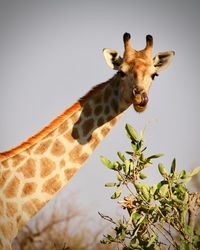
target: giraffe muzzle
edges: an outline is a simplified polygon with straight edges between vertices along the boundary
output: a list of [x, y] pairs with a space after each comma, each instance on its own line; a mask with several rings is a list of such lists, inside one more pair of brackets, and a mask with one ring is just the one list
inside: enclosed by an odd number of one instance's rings
[[148, 97], [146, 93], [139, 93], [138, 95], [138, 93], [134, 95], [133, 101], [133, 105], [134, 109], [138, 112], [143, 112], [146, 108], [148, 101]]

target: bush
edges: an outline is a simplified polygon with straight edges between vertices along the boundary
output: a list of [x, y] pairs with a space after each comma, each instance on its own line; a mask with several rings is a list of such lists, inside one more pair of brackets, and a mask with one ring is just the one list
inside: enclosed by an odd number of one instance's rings
[[200, 193], [192, 193], [187, 189], [186, 185], [191, 179], [195, 175], [200, 171], [200, 167], [195, 168], [192, 172], [183, 170], [178, 172], [176, 166], [176, 159], [172, 160], [170, 171], [167, 171], [166, 167], [161, 163], [158, 164], [158, 170], [162, 178], [157, 184], [150, 185], [143, 181], [148, 177], [142, 171], [151, 166], [154, 159], [161, 157], [161, 153], [149, 156], [145, 156], [146, 147], [144, 146], [143, 135], [139, 136], [133, 127], [127, 124], [126, 127], [127, 134], [131, 144], [131, 151], [127, 151], [128, 158], [122, 153], [118, 151], [119, 160], [113, 162], [105, 157], [101, 156], [102, 163], [109, 169], [116, 173], [116, 182], [109, 182], [104, 185], [107, 187], [114, 187], [116, 190], [111, 197], [111, 199], [118, 199], [126, 189], [128, 195], [118, 202], [128, 213], [124, 216], [116, 221], [111, 218], [100, 213], [101, 217], [114, 224], [113, 233], [105, 236], [101, 243], [108, 244], [115, 242], [124, 250], [139, 249], [178, 249], [183, 250], [196, 249], [200, 249], [200, 236], [195, 224], [200, 206]]

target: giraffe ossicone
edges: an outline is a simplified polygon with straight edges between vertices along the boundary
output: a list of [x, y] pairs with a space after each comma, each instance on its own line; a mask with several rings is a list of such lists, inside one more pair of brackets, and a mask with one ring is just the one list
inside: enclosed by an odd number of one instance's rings
[[173, 51], [162, 52], [153, 57], [152, 55], [153, 39], [151, 35], [146, 35], [146, 45], [143, 50], [137, 51], [131, 47], [131, 34], [125, 33], [123, 38], [124, 44], [124, 55], [121, 57], [118, 52], [112, 49], [104, 49], [103, 54], [108, 65], [117, 72], [111, 79], [96, 86], [69, 108], [38, 133], [27, 140], [20, 145], [8, 151], [0, 153], [0, 249], [11, 249], [11, 242], [16, 237], [18, 230], [30, 220], [57, 192], [61, 190], [92, 153], [96, 147], [108, 133], [112, 128], [123, 112], [132, 104], [134, 108], [137, 112], [143, 112], [146, 108], [148, 104], [148, 94], [152, 81], [156, 75], [170, 63], [174, 55]]

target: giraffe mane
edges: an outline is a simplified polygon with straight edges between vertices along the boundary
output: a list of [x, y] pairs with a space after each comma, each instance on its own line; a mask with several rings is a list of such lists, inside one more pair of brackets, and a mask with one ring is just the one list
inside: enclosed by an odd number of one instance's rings
[[110, 80], [106, 81], [106, 82], [99, 84], [95, 86], [74, 104], [63, 112], [62, 114], [57, 117], [41, 130], [37, 133], [26, 140], [19, 145], [7, 151], [1, 152], [0, 153], [0, 162], [12, 157], [25, 150], [32, 146], [42, 139], [47, 136], [58, 127], [67, 119], [74, 114], [75, 110], [76, 111], [83, 106], [86, 101], [93, 95], [97, 93], [107, 85]]

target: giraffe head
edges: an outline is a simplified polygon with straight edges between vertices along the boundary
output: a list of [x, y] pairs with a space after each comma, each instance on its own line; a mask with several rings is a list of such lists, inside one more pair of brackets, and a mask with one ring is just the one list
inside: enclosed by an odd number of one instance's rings
[[160, 52], [154, 57], [152, 56], [153, 42], [153, 38], [150, 34], [146, 36], [146, 45], [144, 49], [139, 51], [132, 48], [131, 43], [131, 37], [129, 33], [125, 33], [123, 37], [124, 45], [124, 54], [122, 59], [118, 52], [112, 49], [104, 49], [103, 53], [107, 63], [111, 68], [118, 71], [117, 75], [119, 76], [121, 84], [121, 94], [122, 98], [125, 103], [133, 103], [134, 109], [138, 112], [143, 112], [147, 106], [148, 100], [148, 95], [151, 84], [155, 77], [158, 76], [158, 73], [169, 65], [175, 53], [174, 51]]

